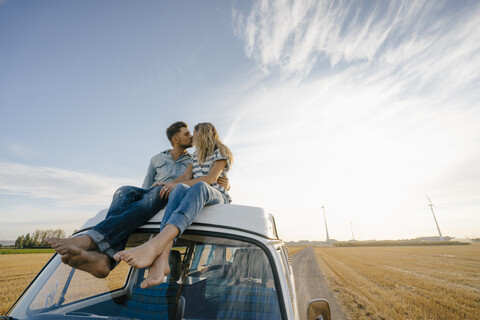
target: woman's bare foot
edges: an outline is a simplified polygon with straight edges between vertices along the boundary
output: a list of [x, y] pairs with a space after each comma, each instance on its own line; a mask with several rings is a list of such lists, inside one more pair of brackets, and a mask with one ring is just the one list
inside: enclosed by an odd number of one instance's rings
[[143, 268], [151, 266], [154, 261], [156, 257], [160, 255], [163, 248], [158, 246], [151, 240], [137, 247], [127, 250], [119, 251], [114, 255], [114, 259], [118, 261], [122, 260], [129, 264], [130, 266], [138, 268]]
[[83, 249], [73, 246], [68, 247], [68, 253], [61, 257], [62, 262], [72, 267], [89, 273], [98, 278], [103, 278], [107, 277], [110, 272], [110, 258], [106, 255], [102, 253], [95, 251], [87, 251]]
[[96, 249], [96, 244], [92, 241], [90, 237], [86, 235], [76, 236], [78, 237], [64, 238], [58, 238], [52, 237], [44, 239], [56, 252], [62, 255], [67, 254], [69, 246], [74, 246], [81, 249], [86, 250], [92, 250]]
[[137, 247], [127, 250], [119, 251], [114, 255], [114, 259], [118, 261], [122, 260], [129, 264], [130, 266], [138, 268], [143, 268], [151, 266], [156, 258], [161, 255], [165, 248], [169, 245], [173, 244], [173, 240], [179, 233], [179, 229], [172, 225], [168, 224], [159, 234], [145, 243]]
[[171, 270], [170, 271], [169, 259], [170, 251], [172, 247], [172, 244], [169, 244], [164, 250], [160, 256], [156, 258], [149, 270], [148, 275], [140, 284], [141, 288], [146, 288], [161, 284], [164, 280], [165, 276], [169, 274]]
[[148, 276], [144, 279], [140, 285], [141, 288], [147, 288], [158, 285], [164, 282], [165, 277], [170, 271], [168, 260], [165, 265], [165, 260], [158, 257], [157, 257], [150, 268], [148, 274]]

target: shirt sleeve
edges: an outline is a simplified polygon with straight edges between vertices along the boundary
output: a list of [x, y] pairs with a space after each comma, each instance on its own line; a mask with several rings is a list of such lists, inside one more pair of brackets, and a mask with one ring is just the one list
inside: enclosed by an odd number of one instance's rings
[[153, 185], [156, 172], [153, 163], [153, 157], [150, 161], [149, 167], [148, 167], [146, 176], [142, 185], [143, 190], [144, 189], [148, 189]]
[[213, 157], [212, 161], [214, 162], [220, 160], [227, 160], [226, 167], [227, 171], [229, 170], [230, 166], [230, 164], [226, 156], [223, 156], [219, 150], [218, 149], [214, 151]]

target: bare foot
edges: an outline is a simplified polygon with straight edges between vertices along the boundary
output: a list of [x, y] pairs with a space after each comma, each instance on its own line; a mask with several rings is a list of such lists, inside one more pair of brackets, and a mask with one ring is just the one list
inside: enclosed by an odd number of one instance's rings
[[151, 266], [154, 261], [160, 254], [162, 248], [158, 248], [153, 242], [149, 241], [139, 246], [128, 250], [119, 251], [114, 255], [114, 259], [118, 261], [122, 260], [129, 264], [130, 266], [138, 268], [143, 268]]
[[145, 243], [137, 247], [127, 250], [119, 251], [114, 255], [114, 259], [118, 261], [122, 260], [129, 264], [130, 266], [138, 268], [143, 268], [151, 266], [156, 258], [161, 255], [165, 248], [169, 245], [173, 244], [173, 240], [179, 233], [179, 229], [172, 225], [168, 224], [159, 234]]
[[66, 263], [73, 268], [75, 268], [89, 273], [98, 278], [103, 278], [107, 277], [110, 272], [110, 260], [108, 256], [102, 253], [95, 251], [88, 251], [71, 245], [68, 249], [68, 253], [62, 257], [62, 262]]
[[142, 282], [140, 285], [141, 288], [147, 288], [158, 285], [164, 282], [165, 277], [170, 271], [168, 260], [165, 265], [165, 260], [160, 258], [161, 257], [157, 257], [152, 265], [149, 270], [148, 275]]
[[173, 243], [166, 247], [160, 256], [156, 258], [149, 270], [148, 275], [140, 284], [141, 288], [146, 288], [161, 284], [164, 280], [165, 276], [170, 273], [169, 256]]
[[64, 255], [68, 253], [68, 249], [71, 245], [81, 249], [86, 250], [92, 250], [96, 249], [96, 244], [92, 241], [90, 237], [86, 235], [76, 236], [78, 237], [66, 238], [57, 238], [53, 237], [44, 239], [58, 254]]
[[67, 254], [61, 256], [61, 260], [63, 263], [68, 265], [68, 262], [71, 257], [71, 255], [67, 253]]

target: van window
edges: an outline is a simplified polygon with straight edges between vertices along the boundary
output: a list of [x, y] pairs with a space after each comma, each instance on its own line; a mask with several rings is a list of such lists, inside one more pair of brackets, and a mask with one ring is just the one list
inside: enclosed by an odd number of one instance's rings
[[43, 287], [38, 293], [30, 306], [31, 311], [47, 308], [60, 304], [66, 304], [104, 293], [113, 291], [121, 288], [124, 286], [130, 267], [125, 263], [120, 263], [110, 274], [106, 279], [98, 279], [87, 273], [79, 270], [73, 269], [57, 260], [57, 267], [55, 271], [47, 280]]
[[[186, 278], [191, 280], [192, 286], [197, 286], [198, 290], [191, 290], [186, 285], [183, 290], [185, 301], [185, 318], [206, 319], [281, 319], [276, 287], [271, 267], [266, 254], [260, 247], [246, 242], [214, 237], [203, 237], [187, 235], [178, 243], [187, 247], [187, 256], [190, 252], [192, 257], [185, 272]], [[204, 296], [199, 298], [194, 296], [199, 292], [204, 291]]]
[[[281, 292], [274, 279], [272, 267], [266, 253], [262, 248], [249, 242], [220, 237], [197, 235], [189, 230], [178, 239], [170, 254], [170, 274], [166, 276], [163, 283], [153, 287], [144, 289], [139, 285], [148, 274], [148, 268], [139, 269], [131, 268], [126, 263], [121, 263], [104, 279], [98, 279], [85, 272], [74, 269], [62, 263], [58, 255], [52, 260], [17, 303], [9, 315], [16, 319], [27, 319], [31, 317], [48, 319], [47, 315], [56, 314], [77, 315], [81, 314], [102, 317], [142, 319], [176, 319], [177, 310], [183, 310], [183, 318], [192, 319], [281, 319], [282, 315], [278, 297]], [[127, 248], [143, 243], [156, 234], [150, 233], [136, 233], [131, 235]]]

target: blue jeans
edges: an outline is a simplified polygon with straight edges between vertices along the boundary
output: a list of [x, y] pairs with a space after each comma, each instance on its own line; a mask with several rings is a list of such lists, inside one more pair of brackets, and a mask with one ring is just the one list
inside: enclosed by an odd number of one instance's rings
[[191, 187], [184, 184], [179, 184], [171, 191], [166, 209], [161, 225], [162, 230], [167, 224], [171, 224], [177, 227], [180, 231], [179, 236], [184, 232], [187, 227], [191, 225], [198, 213], [202, 210], [205, 205], [210, 205], [222, 203], [230, 203], [226, 195], [204, 182], [199, 182]]
[[144, 189], [131, 186], [125, 186], [118, 189], [115, 193], [105, 219], [91, 229], [86, 233], [97, 246], [98, 250], [111, 258], [111, 266], [112, 270], [118, 263], [113, 258], [116, 252], [125, 249], [130, 233], [140, 226], [144, 224], [163, 208], [167, 203], [167, 199], [163, 199], [159, 195], [162, 186], [156, 186], [149, 189]]

